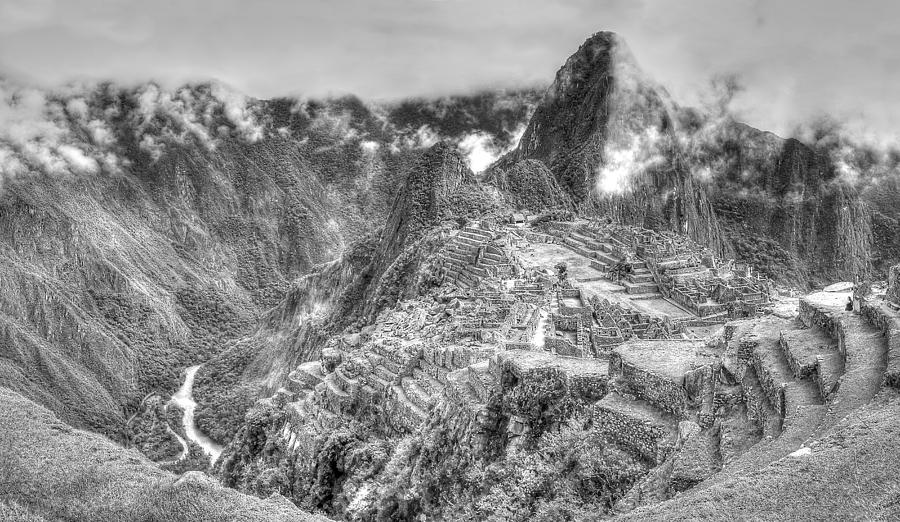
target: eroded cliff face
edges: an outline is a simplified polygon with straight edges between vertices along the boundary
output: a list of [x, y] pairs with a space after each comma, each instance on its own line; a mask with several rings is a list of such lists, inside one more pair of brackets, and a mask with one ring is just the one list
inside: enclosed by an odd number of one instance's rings
[[715, 171], [709, 179], [707, 188], [715, 210], [736, 254], [774, 275], [803, 284], [821, 284], [829, 281], [874, 275], [871, 257], [884, 248], [874, 245], [871, 206], [853, 185], [841, 179], [827, 152], [813, 149], [795, 140], [784, 140], [732, 121], [726, 121], [709, 140], [717, 145], [695, 156], [699, 164], [714, 166]]

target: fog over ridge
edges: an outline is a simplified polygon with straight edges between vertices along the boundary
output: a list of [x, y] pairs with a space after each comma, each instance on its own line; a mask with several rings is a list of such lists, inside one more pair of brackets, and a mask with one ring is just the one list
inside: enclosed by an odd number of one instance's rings
[[133, 85], [151, 80], [173, 89], [189, 81], [219, 80], [254, 98], [288, 95], [318, 96], [347, 93], [378, 100], [468, 92], [483, 88], [547, 84], [563, 58], [585, 38], [597, 30], [613, 30], [625, 38], [643, 68], [669, 90], [679, 104], [698, 105], [711, 76], [737, 75], [743, 88], [730, 105], [738, 119], [782, 136], [808, 136], [808, 129], [827, 115], [856, 140], [886, 146], [898, 141], [895, 126], [900, 110], [891, 86], [900, 85], [900, 30], [895, 23], [900, 7], [894, 2], [869, 0], [864, 2], [744, 0], [729, 2], [694, 0], [683, 2], [604, 0], [541, 1], [495, 0], [487, 4], [470, 0], [347, 0], [342, 2], [266, 0], [249, 5], [235, 0], [167, 3], [37, 0], [1, 0], [0, 7], [0, 73], [49, 87], [77, 79]]

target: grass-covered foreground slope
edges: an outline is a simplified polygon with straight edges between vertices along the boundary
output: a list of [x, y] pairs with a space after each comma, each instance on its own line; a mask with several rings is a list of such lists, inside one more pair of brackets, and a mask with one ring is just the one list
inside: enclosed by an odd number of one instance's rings
[[182, 521], [305, 521], [319, 518], [300, 511], [283, 497], [274, 496], [263, 500], [223, 487], [204, 474], [191, 472], [180, 476], [162, 471], [136, 451], [123, 449], [103, 437], [69, 427], [48, 410], [5, 388], [0, 388], [0, 520]]

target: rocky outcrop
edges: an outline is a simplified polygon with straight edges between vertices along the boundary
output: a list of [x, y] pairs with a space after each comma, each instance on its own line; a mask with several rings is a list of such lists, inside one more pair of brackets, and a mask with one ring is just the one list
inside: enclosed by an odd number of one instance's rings
[[544, 163], [584, 213], [606, 216], [621, 222], [684, 233], [719, 252], [726, 250], [716, 218], [704, 188], [693, 180], [689, 167], [676, 152], [674, 107], [666, 92], [644, 75], [623, 41], [616, 34], [603, 32], [589, 38], [557, 73], [554, 83], [547, 91], [518, 147], [502, 161], [509, 163], [530, 159]]
[[497, 203], [480, 186], [463, 158], [455, 148], [445, 143], [439, 143], [426, 152], [419, 163], [408, 171], [389, 213], [371, 262], [363, 271], [372, 282], [363, 292], [363, 297], [359, 303], [361, 320], [370, 323], [382, 308], [393, 303], [417, 282], [416, 275], [424, 260], [424, 254], [430, 251], [424, 243], [435, 243], [434, 228], [442, 224], [464, 223], [495, 207]]
[[736, 254], [777, 277], [802, 283], [850, 280], [857, 276], [863, 278], [873, 270], [870, 260], [875, 251], [870, 207], [853, 186], [840, 179], [835, 166], [827, 153], [813, 149], [794, 139], [785, 140], [735, 122], [726, 122], [708, 139], [714, 144], [698, 161], [719, 165], [708, 189], [716, 212]]
[[[535, 160], [545, 165], [584, 215], [599, 215], [619, 222], [682, 233], [722, 254], [748, 261], [782, 282], [804, 285], [867, 276], [873, 269], [881, 271], [897, 250], [890, 233], [898, 197], [888, 190], [876, 194], [868, 188], [862, 196], [852, 182], [840, 176], [831, 153], [740, 124], [727, 116], [706, 115], [674, 105], [665, 91], [642, 72], [621, 38], [606, 32], [593, 35], [568, 59], [545, 94], [517, 148], [497, 163], [496, 170], [512, 172], [518, 161]], [[516, 168], [529, 172], [535, 169], [525, 164]]]
[[535, 160], [525, 160], [509, 164], [502, 162], [493, 166], [485, 176], [485, 182], [497, 188], [512, 208], [518, 210], [529, 210], [534, 212], [557, 209], [569, 209], [573, 207], [570, 196], [562, 190], [553, 174], [542, 162]]

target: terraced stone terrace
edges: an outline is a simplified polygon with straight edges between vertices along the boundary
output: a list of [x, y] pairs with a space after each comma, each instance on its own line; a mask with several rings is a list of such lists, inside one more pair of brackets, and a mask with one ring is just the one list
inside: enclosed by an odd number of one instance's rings
[[[292, 432], [301, 413], [324, 425], [336, 418], [373, 416], [384, 419], [386, 434], [412, 434], [453, 417], [468, 419], [463, 425], [473, 431], [471, 448], [484, 448], [495, 431], [505, 429], [508, 448], [525, 444], [542, 419], [504, 411], [504, 396], [523, 386], [560, 386], [562, 396], [589, 412], [596, 439], [647, 463], [650, 470], [616, 505], [622, 512], [669, 498], [694, 487], [706, 487], [737, 473], [749, 473], [796, 452], [874, 397], [884, 382], [898, 382], [886, 369], [900, 367], [900, 322], [885, 301], [862, 303], [863, 315], [844, 309], [849, 293], [816, 293], [799, 300], [771, 296], [762, 280], [726, 274], [734, 267], [712, 268], [697, 263], [701, 253], [684, 240], [653, 247], [653, 234], [639, 235], [638, 249], [629, 250], [626, 228], [611, 228], [607, 242], [579, 225], [561, 239], [558, 232], [480, 223], [450, 237], [444, 260], [437, 264], [443, 282], [425, 295], [383, 312], [372, 327], [329, 343], [320, 360], [301, 364], [290, 376], [289, 394], [295, 414], [286, 435], [295, 447], [302, 434]], [[666, 282], [659, 275], [666, 265], [679, 267], [667, 277], [685, 286], [696, 273], [710, 290], [706, 303], [729, 299], [740, 306], [705, 317], [664, 294]], [[635, 258], [638, 250], [651, 258], [651, 263]], [[897, 345], [890, 359], [888, 342]]]

